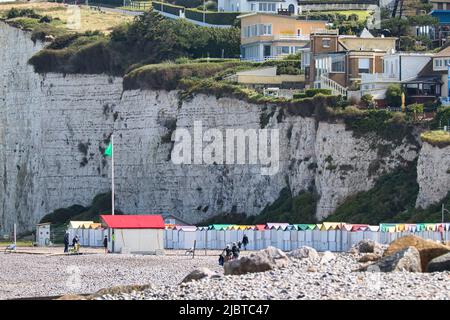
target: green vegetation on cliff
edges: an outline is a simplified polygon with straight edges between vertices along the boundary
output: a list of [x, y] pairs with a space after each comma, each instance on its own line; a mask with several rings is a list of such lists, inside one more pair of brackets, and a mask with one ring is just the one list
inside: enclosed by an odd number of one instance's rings
[[317, 222], [315, 215], [316, 208], [318, 197], [314, 192], [306, 191], [300, 192], [297, 196], [293, 196], [290, 189], [287, 187], [281, 190], [278, 198], [272, 203], [267, 205], [260, 214], [253, 216], [246, 216], [245, 214], [235, 213], [222, 214], [205, 220], [197, 225], [224, 224], [264, 224], [268, 222], [272, 222], [289, 223], [293, 224], [298, 223], [313, 223]]
[[[121, 76], [138, 67], [148, 64], [154, 64], [183, 57], [197, 58], [204, 57], [235, 57], [239, 55], [240, 33], [239, 28], [215, 28], [201, 27], [182, 20], [173, 20], [167, 19], [155, 12], [147, 12], [143, 15], [136, 17], [132, 23], [119, 25], [108, 35], [97, 33], [93, 37], [89, 37], [90, 33], [63, 35], [63, 39], [56, 40], [61, 44], [56, 48], [50, 45], [30, 59], [30, 63], [34, 66], [36, 72], [41, 73], [55, 72], [66, 73], [106, 74]], [[79, 42], [78, 38], [83, 38]]]
[[86, 207], [79, 205], [73, 205], [69, 207], [57, 209], [50, 213], [46, 215], [41, 219], [40, 223], [50, 222], [57, 225], [66, 224], [71, 220], [83, 221], [90, 220], [96, 222], [100, 222], [100, 214], [107, 214], [111, 212], [111, 205], [112, 201], [111, 196], [111, 192], [96, 195], [92, 201], [90, 206]]
[[416, 209], [415, 204], [419, 188], [417, 181], [417, 168], [414, 162], [404, 168], [399, 168], [393, 172], [382, 176], [377, 180], [374, 187], [368, 191], [360, 192], [354, 196], [350, 197], [336, 209], [335, 213], [327, 217], [324, 221], [342, 221], [350, 223], [358, 223], [375, 224], [391, 222], [408, 222], [412, 223], [417, 222], [441, 222], [441, 206], [443, 202], [447, 208], [450, 206], [450, 191], [444, 199], [426, 209]]
[[[62, 242], [63, 236], [69, 222], [72, 221], [89, 221], [100, 222], [100, 214], [111, 214], [111, 205], [112, 201], [111, 196], [111, 192], [105, 193], [96, 195], [92, 201], [90, 206], [86, 207], [79, 205], [73, 205], [69, 207], [57, 209], [46, 215], [41, 219], [40, 223], [50, 222], [53, 236], [54, 234], [53, 242]], [[122, 214], [120, 211], [115, 214]]]
[[[441, 204], [450, 207], [450, 192], [439, 202], [426, 209], [416, 209], [415, 204], [419, 188], [416, 178], [417, 169], [414, 162], [405, 167], [397, 169], [391, 173], [381, 176], [376, 182], [373, 188], [350, 197], [336, 209], [334, 213], [322, 221], [373, 224], [393, 222], [397, 223], [436, 222], [441, 222]], [[277, 199], [266, 207], [261, 213], [255, 216], [247, 216], [235, 213], [219, 215], [203, 221], [202, 225], [226, 223], [227, 224], [254, 224], [272, 222], [305, 223], [316, 223], [315, 211], [318, 198], [314, 193], [305, 191], [293, 197], [288, 188], [284, 188]]]
[[448, 131], [439, 130], [436, 130], [432, 131], [428, 131], [421, 134], [421, 139], [426, 142], [434, 146], [442, 148], [448, 146], [450, 146], [450, 132]]

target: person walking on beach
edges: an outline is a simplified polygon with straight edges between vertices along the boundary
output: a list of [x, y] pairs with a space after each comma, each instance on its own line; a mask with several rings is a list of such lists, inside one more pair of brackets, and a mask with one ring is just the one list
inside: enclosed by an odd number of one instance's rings
[[75, 235], [75, 236], [72, 241], [72, 245], [75, 249], [76, 244], [79, 242], [79, 238], [78, 235]]
[[64, 253], [68, 253], [69, 243], [70, 243], [69, 238], [69, 232], [66, 232], [64, 236]]
[[232, 259], [232, 250], [230, 245], [228, 243], [225, 249], [224, 248], [225, 257], [224, 262], [228, 261]]
[[105, 235], [103, 241], [103, 245], [105, 249], [105, 254], [108, 253], [108, 247], [107, 249], [108, 245], [108, 240], [107, 235]]
[[248, 238], [246, 234], [244, 234], [242, 242], [243, 245], [245, 250], [246, 250], [246, 248], [249, 242]]
[[239, 249], [236, 243], [233, 243], [232, 247], [232, 251], [233, 259], [238, 259], [239, 257], [240, 250]]

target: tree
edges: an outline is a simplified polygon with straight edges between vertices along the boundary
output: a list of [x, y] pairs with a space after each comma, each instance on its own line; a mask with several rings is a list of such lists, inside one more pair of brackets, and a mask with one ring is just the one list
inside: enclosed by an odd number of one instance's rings
[[361, 106], [367, 108], [374, 108], [375, 106], [374, 99], [373, 101], [373, 96], [370, 94], [366, 94], [361, 97]]
[[418, 115], [419, 115], [423, 114], [424, 110], [424, 105], [422, 104], [415, 103], [407, 106], [407, 110], [412, 113], [413, 113], [414, 121], [417, 121], [418, 119]]
[[393, 84], [388, 87], [386, 91], [386, 99], [385, 97], [387, 104], [391, 107], [397, 107], [395, 108], [401, 107], [402, 101], [401, 99], [402, 95], [402, 91], [400, 85], [397, 85]]
[[396, 17], [397, 18], [392, 18], [381, 22], [381, 29], [385, 29], [390, 30], [392, 36], [398, 37], [401, 36], [407, 35], [408, 31], [410, 27], [408, 20]]

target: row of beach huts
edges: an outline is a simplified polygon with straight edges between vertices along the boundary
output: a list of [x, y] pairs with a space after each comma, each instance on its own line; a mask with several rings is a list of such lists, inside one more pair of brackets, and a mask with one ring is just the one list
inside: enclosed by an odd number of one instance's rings
[[200, 226], [165, 224], [162, 215], [101, 215], [102, 224], [91, 221], [71, 221], [68, 226], [70, 239], [78, 235], [81, 246], [98, 247], [103, 246], [103, 237], [108, 236], [108, 248], [110, 252], [125, 253], [150, 253], [161, 252], [165, 249], [187, 250], [194, 247], [198, 249], [221, 250], [228, 244], [241, 241], [245, 233], [250, 241], [246, 249], [257, 250], [272, 246], [288, 251], [306, 245], [321, 251], [346, 251], [362, 239], [371, 239], [383, 244], [387, 244], [399, 237], [409, 234], [414, 234], [423, 238], [442, 241], [450, 239], [450, 223], [417, 223], [413, 224], [397, 223], [384, 223], [375, 225], [328, 222], [317, 224], [303, 224], [271, 223], [252, 225], [214, 224], [207, 226]]

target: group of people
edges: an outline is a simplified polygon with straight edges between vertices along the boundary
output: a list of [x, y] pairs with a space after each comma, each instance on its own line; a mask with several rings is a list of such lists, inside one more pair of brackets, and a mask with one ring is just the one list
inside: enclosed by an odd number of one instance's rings
[[241, 247], [244, 246], [245, 251], [249, 241], [247, 236], [244, 234], [242, 241], [234, 242], [231, 244], [233, 245], [227, 244], [226, 248], [222, 251], [222, 252], [219, 257], [219, 265], [223, 266], [225, 262], [232, 260], [238, 259], [240, 254]]
[[[72, 245], [74, 249], [75, 253], [79, 251], [80, 244], [80, 240], [78, 235], [75, 235], [73, 239], [72, 240]], [[68, 253], [69, 251], [69, 246], [70, 240], [69, 238], [70, 236], [68, 232], [67, 231], [64, 237], [64, 253]]]
[[[74, 250], [74, 252], [79, 252], [80, 244], [80, 239], [78, 235], [75, 235], [73, 239], [72, 240], [72, 246]], [[70, 238], [69, 232], [66, 232], [64, 238], [64, 253], [68, 253], [69, 252], [69, 248]], [[103, 244], [106, 254], [108, 251], [108, 239], [107, 235], [105, 235], [103, 240]]]

